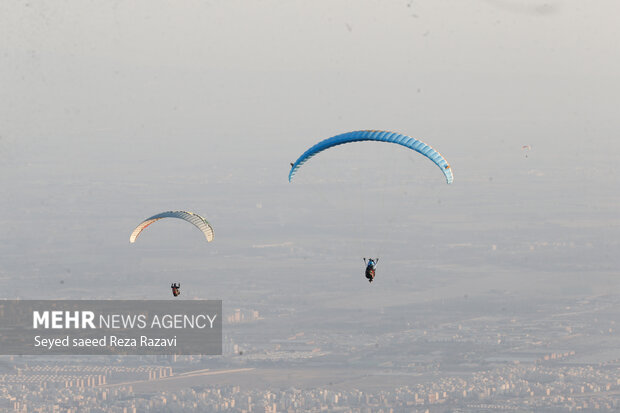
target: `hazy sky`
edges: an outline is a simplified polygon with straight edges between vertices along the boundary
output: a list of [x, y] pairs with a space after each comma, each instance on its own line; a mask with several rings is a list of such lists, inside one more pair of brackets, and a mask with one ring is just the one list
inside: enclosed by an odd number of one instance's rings
[[[175, 136], [176, 141], [211, 142], [214, 134], [226, 131], [248, 138], [292, 143], [291, 132], [303, 142], [336, 131], [371, 126], [397, 129], [428, 137], [440, 121], [509, 120], [526, 124], [539, 121], [547, 136], [556, 134], [552, 126], [575, 122], [585, 125], [615, 121], [620, 65], [617, 40], [620, 30], [614, 18], [620, 8], [616, 2], [534, 1], [197, 1], [193, 2], [121, 1], [26, 1], [2, 2], [0, 14], [3, 137], [62, 140], [70, 132], [89, 139], [87, 134], [106, 129], [124, 141], [154, 142]], [[432, 133], [434, 140], [449, 141], [470, 138], [464, 130], [459, 138]], [[247, 137], [254, 130], [261, 135]]]
[[[222, 242], [207, 253], [224, 268], [259, 243], [295, 242], [302, 250], [321, 243], [320, 237], [303, 245], [313, 220], [337, 224], [333, 217], [347, 215], [339, 206], [358, 199], [327, 192], [330, 206], [322, 210], [319, 195], [305, 196], [305, 186], [348, 169], [331, 166], [352, 159], [337, 151], [292, 187], [286, 181], [289, 163], [315, 141], [353, 129], [391, 129], [420, 138], [442, 151], [454, 168], [455, 184], [448, 188], [432, 165], [389, 150], [380, 159], [384, 181], [403, 167], [423, 181], [436, 178], [437, 184], [420, 184], [419, 193], [389, 197], [387, 203], [406, 201], [395, 215], [413, 228], [415, 239], [402, 235], [402, 242], [417, 243], [439, 230], [437, 243], [448, 236], [460, 243], [494, 244], [500, 239], [534, 243], [543, 239], [520, 226], [521, 220], [554, 240], [572, 239], [590, 229], [602, 251], [584, 258], [588, 263], [610, 259], [609, 269], [618, 263], [608, 252], [617, 244], [620, 145], [618, 111], [620, 100], [619, 2], [483, 0], [425, 1], [35, 1], [0, 2], [0, 231], [3, 244], [0, 276], [8, 278], [78, 267], [81, 271], [122, 272], [117, 254], [136, 258], [126, 239], [134, 225], [150, 215], [168, 209], [189, 209], [209, 215]], [[374, 160], [373, 149], [353, 149], [354, 157], [363, 162]], [[389, 182], [405, 189], [415, 177]], [[526, 163], [520, 146], [533, 146]], [[359, 252], [336, 247], [334, 254]], [[163, 241], [154, 232], [152, 247]], [[241, 238], [244, 251], [234, 250]], [[480, 235], [480, 227], [494, 235]]]

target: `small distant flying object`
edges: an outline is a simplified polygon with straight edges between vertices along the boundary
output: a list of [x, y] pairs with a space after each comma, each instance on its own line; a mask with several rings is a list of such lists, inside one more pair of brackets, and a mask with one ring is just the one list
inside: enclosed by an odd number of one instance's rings
[[369, 282], [370, 283], [372, 283], [374, 279], [376, 271], [376, 267], [378, 263], [379, 259], [380, 258], [371, 259], [373, 258], [368, 258], [367, 262], [365, 257], [364, 260], [365, 265], [366, 263], [365, 275]]
[[421, 154], [428, 158], [442, 170], [448, 184], [453, 183], [453, 174], [450, 166], [446, 159], [437, 151], [425, 143], [414, 138], [394, 132], [377, 130], [363, 130], [344, 133], [324, 140], [307, 149], [291, 166], [288, 179], [290, 183], [293, 177], [302, 165], [304, 164], [311, 158], [323, 151], [339, 145], [364, 141], [372, 141], [398, 144]]
[[525, 152], [525, 155], [526, 159], [528, 157], [528, 153], [531, 149], [531, 146], [529, 145], [523, 145], [521, 150]]
[[180, 295], [180, 283], [172, 283], [171, 287], [173, 296], [176, 297]]
[[192, 224], [202, 231], [208, 243], [214, 239], [214, 233], [213, 229], [207, 220], [201, 216], [192, 212], [184, 211], [167, 211], [148, 218], [139, 224], [134, 230], [130, 236], [130, 243], [134, 243], [144, 229], [153, 223], [165, 218], [179, 218]]

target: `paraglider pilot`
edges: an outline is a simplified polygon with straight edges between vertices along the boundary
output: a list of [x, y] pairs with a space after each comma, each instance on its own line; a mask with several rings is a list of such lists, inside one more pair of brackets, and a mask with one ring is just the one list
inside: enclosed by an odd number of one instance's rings
[[375, 259], [369, 258], [367, 262], [365, 257], [364, 262], [366, 265], [365, 275], [369, 282], [370, 284], [374, 280], [375, 274], [376, 266], [378, 263], [378, 258]]
[[176, 297], [180, 295], [180, 283], [172, 283], [171, 287], [173, 296]]

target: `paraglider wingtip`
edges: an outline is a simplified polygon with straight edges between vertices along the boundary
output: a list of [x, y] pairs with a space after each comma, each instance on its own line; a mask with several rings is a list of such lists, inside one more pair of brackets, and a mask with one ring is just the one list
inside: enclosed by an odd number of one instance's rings
[[292, 178], [295, 171], [294, 163], [290, 163], [291, 169], [289, 173], [288, 178], [289, 184], [292, 180]]

